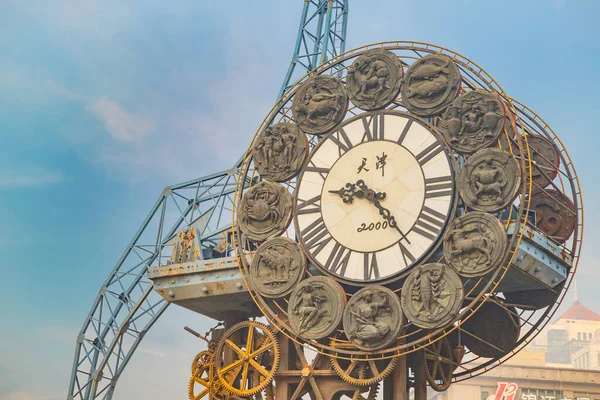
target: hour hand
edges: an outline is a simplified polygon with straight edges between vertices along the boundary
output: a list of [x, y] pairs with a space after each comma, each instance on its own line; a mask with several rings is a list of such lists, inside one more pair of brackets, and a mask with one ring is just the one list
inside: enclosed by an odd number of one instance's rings
[[356, 184], [347, 183], [346, 185], [338, 190], [329, 190], [329, 193], [338, 194], [342, 199], [344, 203], [353, 203], [354, 197], [363, 198], [365, 193], [361, 190], [356, 188]]

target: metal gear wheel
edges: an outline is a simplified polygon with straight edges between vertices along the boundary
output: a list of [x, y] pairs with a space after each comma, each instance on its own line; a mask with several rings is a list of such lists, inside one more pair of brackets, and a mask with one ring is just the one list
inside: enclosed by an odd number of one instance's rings
[[218, 378], [225, 389], [234, 395], [242, 397], [249, 397], [263, 390], [272, 380], [279, 364], [279, 344], [275, 335], [270, 328], [263, 324], [255, 321], [243, 321], [233, 326], [224, 332], [216, 348], [214, 364]]
[[438, 392], [444, 391], [450, 386], [453, 376], [455, 370], [459, 364], [455, 359], [455, 357], [450, 339], [446, 336], [438, 340], [431, 345], [425, 348], [420, 351], [422, 366], [426, 377], [429, 384], [432, 389]]
[[344, 399], [349, 397], [353, 400], [376, 400], [378, 396], [379, 392], [379, 383], [366, 387], [357, 388], [353, 391], [343, 392], [337, 393], [331, 400], [339, 400]]
[[191, 365], [191, 370], [193, 376], [198, 368], [199, 368], [210, 361], [213, 355], [214, 354], [210, 351], [206, 350], [197, 354], [194, 359]]
[[370, 386], [379, 382], [392, 373], [398, 361], [398, 358], [363, 360], [348, 360], [334, 357], [330, 357], [331, 361], [334, 370], [342, 380], [348, 383], [359, 386]]

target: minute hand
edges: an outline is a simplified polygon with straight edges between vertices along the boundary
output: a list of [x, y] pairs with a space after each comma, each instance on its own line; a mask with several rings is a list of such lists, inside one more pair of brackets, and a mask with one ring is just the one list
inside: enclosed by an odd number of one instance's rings
[[375, 206], [379, 211], [379, 214], [389, 223], [390, 227], [395, 228], [401, 235], [400, 240], [405, 239], [408, 244], [412, 244], [409, 240], [399, 227], [393, 215], [391, 215], [390, 211], [382, 206], [377, 198], [373, 198], [372, 201]]

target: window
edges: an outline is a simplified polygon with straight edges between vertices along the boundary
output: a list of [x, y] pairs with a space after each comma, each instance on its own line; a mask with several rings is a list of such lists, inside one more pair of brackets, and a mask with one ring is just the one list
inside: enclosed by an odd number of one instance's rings
[[587, 333], [584, 332], [583, 335], [583, 340], [586, 341], [587, 339]]
[[579, 340], [580, 342], [581, 338], [581, 332], [578, 332], [577, 335], [577, 340]]

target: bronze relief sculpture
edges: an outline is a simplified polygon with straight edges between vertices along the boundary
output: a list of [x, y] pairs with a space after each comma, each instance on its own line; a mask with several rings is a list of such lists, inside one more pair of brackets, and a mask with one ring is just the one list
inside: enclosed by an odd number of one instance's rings
[[386, 347], [395, 341], [402, 327], [403, 317], [399, 298], [394, 292], [384, 286], [370, 285], [360, 290], [353, 295], [344, 311], [343, 320], [343, 326], [349, 341], [358, 348], [365, 350], [376, 350]]
[[518, 194], [521, 183], [521, 172], [518, 163], [511, 154], [500, 149], [482, 149], [469, 158], [459, 173], [458, 182], [458, 188], [462, 199], [468, 207], [476, 210], [490, 212], [502, 209], [511, 204]]
[[252, 187], [245, 193], [241, 201], [238, 209], [237, 218], [238, 225], [242, 232], [250, 239], [256, 241], [262, 241], [270, 237], [282, 234], [290, 224], [292, 215], [292, 198], [290, 194], [282, 185], [275, 183], [263, 181]]
[[301, 130], [307, 134], [320, 135], [327, 133], [337, 126], [343, 120], [348, 108], [348, 96], [344, 84], [338, 79], [331, 76], [318, 75], [310, 78], [300, 86], [294, 96], [292, 107], [292, 113], [294, 121]]
[[443, 246], [445, 259], [461, 276], [469, 278], [482, 276], [500, 266], [505, 256], [508, 241], [505, 229], [499, 220], [493, 216], [483, 212], [468, 212], [452, 222], [444, 238]]
[[422, 117], [430, 117], [441, 113], [457, 96], [460, 88], [461, 78], [460, 73], [456, 65], [452, 59], [443, 55], [428, 55], [418, 60], [413, 64], [409, 68], [405, 75], [401, 90], [403, 103], [408, 110]]
[[262, 244], [253, 257], [249, 272], [249, 279], [253, 289], [260, 293], [263, 297], [276, 298], [285, 296], [292, 292], [297, 283], [304, 277], [306, 267], [306, 259], [299, 246], [294, 240], [283, 237], [276, 237], [268, 240]]
[[527, 143], [529, 147], [531, 158], [533, 162], [532, 171], [532, 180], [533, 178], [532, 192], [538, 192], [542, 189], [547, 187], [557, 176], [560, 164], [560, 153], [554, 142], [540, 135], [527, 135]]
[[255, 168], [261, 177], [270, 181], [279, 182], [287, 181], [297, 175], [300, 171], [308, 154], [308, 141], [305, 135], [300, 131], [295, 124], [282, 122], [268, 127], [257, 137], [252, 152]]
[[475, 90], [459, 97], [450, 104], [442, 116], [443, 122], [442, 126], [446, 139], [453, 150], [461, 154], [471, 154], [483, 148], [496, 144], [500, 133], [503, 131], [505, 123], [505, 112], [503, 104], [497, 96], [484, 90]]
[[406, 316], [414, 325], [427, 329], [439, 328], [451, 323], [458, 314], [463, 301], [463, 287], [461, 279], [451, 267], [443, 264], [433, 263], [420, 266], [407, 279], [402, 289], [401, 298], [403, 310]]
[[290, 325], [293, 331], [299, 336], [308, 340], [324, 338], [329, 335], [337, 328], [341, 321], [346, 299], [345, 293], [343, 289], [334, 279], [321, 276], [307, 278], [297, 285], [291, 295], [288, 305], [288, 316]]
[[544, 189], [542, 192], [534, 193], [531, 198], [530, 209], [535, 211], [535, 215], [537, 227], [548, 236], [560, 243], [566, 242], [573, 233], [576, 227], [577, 221], [577, 208], [567, 196], [560, 192], [554, 189]]
[[356, 59], [354, 63], [349, 67], [346, 81], [349, 97], [353, 104], [364, 110], [370, 111], [384, 108], [395, 100], [399, 93], [402, 81], [403, 70], [402, 65], [394, 53], [383, 49], [375, 49], [367, 51], [362, 55]]

